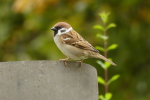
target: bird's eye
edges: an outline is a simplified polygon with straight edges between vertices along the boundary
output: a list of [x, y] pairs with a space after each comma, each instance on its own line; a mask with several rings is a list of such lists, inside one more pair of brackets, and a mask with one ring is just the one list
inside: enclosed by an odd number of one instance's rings
[[61, 32], [65, 32], [67, 30], [61, 30]]

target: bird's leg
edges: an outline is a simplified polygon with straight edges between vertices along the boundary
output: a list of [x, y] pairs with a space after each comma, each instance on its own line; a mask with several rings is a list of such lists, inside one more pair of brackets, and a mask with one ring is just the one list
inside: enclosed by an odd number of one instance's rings
[[79, 61], [76, 62], [79, 62], [79, 66], [82, 66], [83, 60]]
[[68, 58], [62, 59], [59, 60], [62, 61], [63, 61], [65, 66], [68, 66], [66, 61], [70, 59], [69, 56]]

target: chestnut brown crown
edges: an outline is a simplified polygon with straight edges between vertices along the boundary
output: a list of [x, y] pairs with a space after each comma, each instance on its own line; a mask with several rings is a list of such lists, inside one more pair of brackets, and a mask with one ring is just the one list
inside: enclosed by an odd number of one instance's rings
[[65, 28], [69, 29], [71, 27], [68, 23], [64, 22], [59, 22], [55, 24], [54, 27], [58, 27]]

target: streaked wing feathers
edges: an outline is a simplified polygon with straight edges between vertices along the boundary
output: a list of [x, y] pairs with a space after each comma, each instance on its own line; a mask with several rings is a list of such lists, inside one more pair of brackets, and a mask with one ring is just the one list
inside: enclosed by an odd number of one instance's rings
[[64, 43], [69, 44], [67, 45], [72, 45], [73, 46], [81, 49], [88, 50], [96, 52], [100, 52], [97, 50], [89, 43], [84, 39], [77, 33], [73, 30], [71, 30], [71, 31], [65, 34], [61, 34], [63, 35], [61, 36]]

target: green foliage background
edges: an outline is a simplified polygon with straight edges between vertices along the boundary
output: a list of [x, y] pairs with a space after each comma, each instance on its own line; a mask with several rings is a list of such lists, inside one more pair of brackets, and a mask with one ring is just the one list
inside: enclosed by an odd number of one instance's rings
[[[113, 95], [112, 100], [149, 100], [150, 96], [150, 57], [150, 1], [148, 0], [89, 0], [1, 0], [0, 3], [0, 61], [11, 61], [34, 60], [57, 60], [65, 57], [58, 49], [54, 43], [53, 38], [53, 33], [50, 29], [54, 24], [60, 21], [65, 21], [72, 25], [72, 27], [94, 46], [98, 45], [103, 47], [103, 40], [96, 38], [96, 34], [98, 31], [92, 28], [93, 25], [101, 23], [101, 19], [98, 15], [101, 11], [112, 12], [108, 21], [116, 23], [117, 27], [113, 28], [108, 31], [110, 39], [108, 40], [109, 44], [113, 43], [118, 44], [118, 48], [113, 51], [110, 51], [108, 55], [118, 65], [109, 69], [109, 76], [116, 74], [120, 74], [121, 77], [110, 85], [109, 90]], [[88, 59], [84, 61], [96, 67], [100, 76], [103, 76], [103, 70], [96, 63], [95, 59]], [[100, 95], [104, 93], [104, 87], [100, 85], [99, 88]]]

